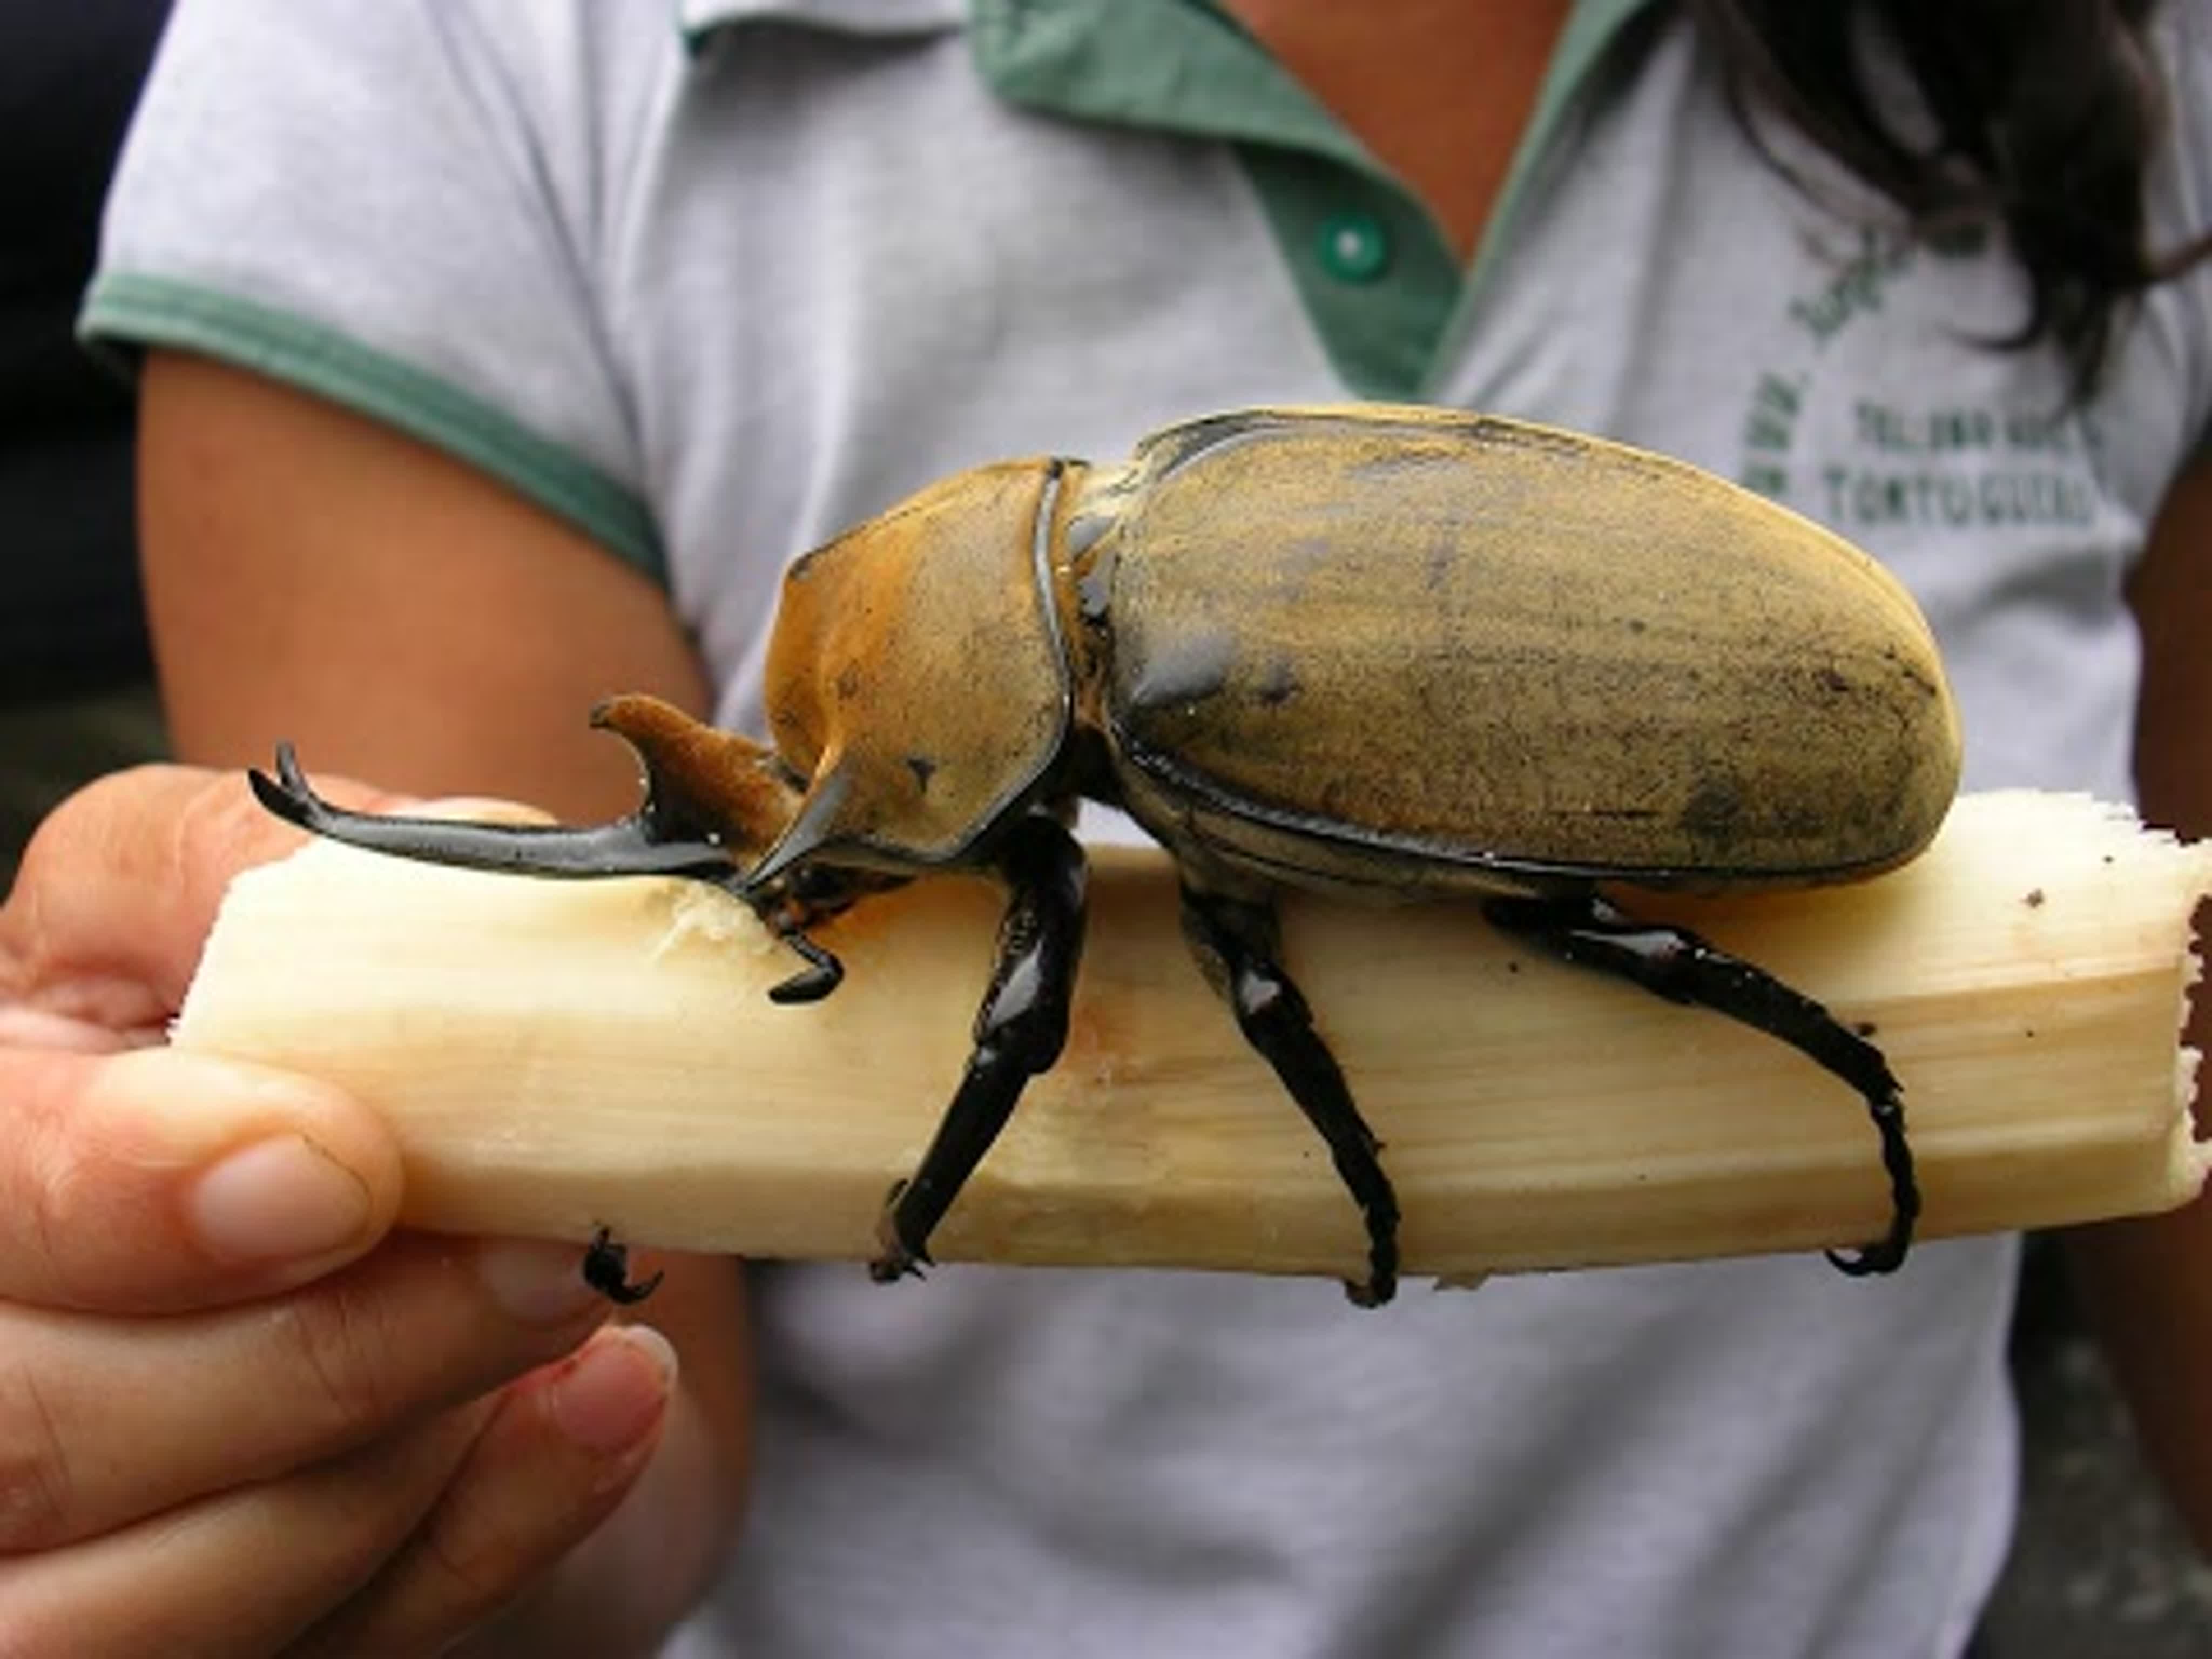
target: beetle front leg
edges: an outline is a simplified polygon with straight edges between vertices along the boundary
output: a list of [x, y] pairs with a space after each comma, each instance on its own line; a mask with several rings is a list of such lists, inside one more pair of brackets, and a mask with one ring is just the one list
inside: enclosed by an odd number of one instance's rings
[[1880, 1049], [1839, 1023], [1826, 1007], [1749, 963], [1728, 954], [1687, 929], [1638, 921], [1592, 893], [1489, 899], [1483, 908], [1493, 925], [1566, 961], [1613, 975], [1674, 1002], [1705, 1007], [1764, 1031], [1792, 1046], [1863, 1094], [1880, 1136], [1882, 1158], [1892, 1190], [1893, 1215], [1886, 1236], [1854, 1254], [1827, 1253], [1835, 1267], [1851, 1276], [1890, 1273], [1905, 1260], [1921, 1206], [1899, 1085]]
[[1273, 906], [1196, 890], [1186, 882], [1181, 896], [1185, 933], [1208, 978], [1229, 1003], [1248, 1042], [1270, 1065], [1330, 1150], [1337, 1173], [1361, 1208], [1370, 1241], [1368, 1278], [1346, 1282], [1346, 1294], [1358, 1306], [1380, 1306], [1395, 1296], [1399, 1255], [1396, 1232], [1400, 1214], [1394, 1188], [1379, 1160], [1380, 1143], [1358, 1110], [1340, 1066], [1311, 1022], [1310, 1008], [1281, 966], [1278, 922]]
[[1084, 940], [1087, 864], [1080, 846], [1066, 827], [1053, 817], [1032, 814], [1015, 824], [998, 860], [998, 869], [1012, 891], [999, 935], [996, 966], [974, 1026], [974, 1048], [962, 1081], [914, 1176], [893, 1187], [878, 1229], [879, 1252], [870, 1269], [878, 1282], [892, 1282], [927, 1262], [927, 1242], [959, 1191], [1003, 1128], [1029, 1079], [1054, 1065], [1066, 1042], [1073, 983]]

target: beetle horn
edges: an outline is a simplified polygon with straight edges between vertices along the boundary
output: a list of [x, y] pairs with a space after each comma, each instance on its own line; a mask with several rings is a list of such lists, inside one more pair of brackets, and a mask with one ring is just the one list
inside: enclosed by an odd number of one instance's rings
[[850, 776], [836, 764], [836, 757], [824, 757], [824, 768], [817, 776], [782, 835], [744, 875], [743, 886], [749, 892], [759, 890], [788, 873], [793, 866], [819, 850], [827, 842], [836, 839], [841, 815], [850, 793]]
[[646, 798], [635, 814], [599, 826], [483, 823], [357, 813], [332, 805], [313, 791], [289, 744], [279, 745], [276, 777], [252, 770], [248, 781], [264, 808], [312, 833], [385, 854], [459, 867], [568, 878], [675, 874], [723, 882], [776, 841], [798, 810], [799, 796], [769, 750], [744, 738], [715, 730], [649, 696], [629, 694], [608, 699], [592, 711], [592, 724], [613, 731], [630, 744], [645, 773]]
[[538, 823], [493, 823], [356, 812], [333, 805], [313, 792], [290, 744], [279, 744], [274, 779], [255, 769], [248, 772], [249, 785], [264, 808], [314, 835], [383, 854], [453, 867], [556, 878], [586, 878], [628, 875], [672, 875], [713, 878], [728, 871], [728, 858], [720, 848], [707, 841], [671, 839], [657, 835], [642, 814], [588, 828]]
[[715, 728], [651, 696], [631, 692], [606, 698], [591, 711], [592, 726], [614, 732], [630, 744], [645, 775], [646, 799], [639, 814], [651, 833], [672, 842], [703, 840], [721, 848], [727, 860], [741, 868], [783, 838], [800, 808], [800, 795], [772, 750], [745, 738]]

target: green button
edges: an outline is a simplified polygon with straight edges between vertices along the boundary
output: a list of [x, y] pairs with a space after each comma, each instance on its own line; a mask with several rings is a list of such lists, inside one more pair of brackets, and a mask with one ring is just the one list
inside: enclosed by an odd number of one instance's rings
[[1374, 281], [1384, 274], [1390, 262], [1390, 246], [1387, 230], [1379, 220], [1365, 213], [1352, 212], [1333, 216], [1322, 225], [1319, 240], [1319, 254], [1323, 266], [1332, 276], [1348, 283], [1362, 283]]

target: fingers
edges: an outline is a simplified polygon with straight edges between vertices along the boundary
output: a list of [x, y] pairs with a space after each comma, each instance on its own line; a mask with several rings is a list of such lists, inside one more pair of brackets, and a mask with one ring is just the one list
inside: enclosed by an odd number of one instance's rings
[[8, 1653], [111, 1659], [283, 1652], [333, 1658], [434, 1654], [520, 1591], [609, 1515], [649, 1461], [672, 1397], [674, 1358], [665, 1341], [647, 1330], [606, 1331], [575, 1358], [534, 1375], [510, 1390], [280, 1480], [241, 1487], [64, 1549], [0, 1560], [0, 1643]]
[[370, 1579], [438, 1500], [490, 1411], [489, 1403], [465, 1407], [356, 1454], [270, 1485], [243, 1487], [69, 1548], [0, 1561], [0, 1636], [9, 1653], [70, 1655], [72, 1659], [142, 1659], [142, 1656], [224, 1656], [273, 1652]]
[[630, 1490], [658, 1446], [675, 1382], [675, 1351], [649, 1327], [603, 1329], [576, 1354], [510, 1389], [441, 1501], [379, 1577], [301, 1645], [298, 1659], [436, 1654], [502, 1607], [605, 1520]]
[[157, 1040], [182, 995], [229, 877], [296, 845], [297, 834], [258, 809], [240, 780], [181, 768], [150, 767], [106, 778], [70, 799], [40, 827], [0, 916], [0, 1298], [129, 1310], [195, 1305], [269, 1291], [327, 1271], [368, 1248], [391, 1221], [401, 1184], [397, 1147], [368, 1112], [339, 1092], [300, 1079], [158, 1052], [116, 1054], [115, 1049]]
[[[118, 1029], [138, 1029], [154, 1036], [179, 1004], [225, 890], [234, 874], [295, 849], [302, 837], [255, 803], [241, 775], [179, 767], [144, 767], [105, 777], [69, 799], [44, 822], [25, 852], [14, 890], [0, 912], [0, 994]], [[363, 811], [389, 810], [403, 799], [338, 780], [317, 781], [331, 798]]]
[[398, 1149], [385, 1126], [347, 1093], [291, 1074], [160, 1048], [112, 1054], [0, 1048], [0, 1299], [112, 1311], [167, 1310], [241, 1299], [304, 1282], [362, 1254], [384, 1233], [398, 1207], [403, 1181]]
[[205, 1314], [137, 1321], [0, 1306], [0, 1553], [54, 1547], [223, 1488], [261, 1481], [343, 1452], [441, 1407], [481, 1395], [574, 1347], [609, 1309], [582, 1281], [575, 1247], [515, 1242], [461, 1246], [418, 1235], [401, 1237], [356, 1267], [283, 1299]]

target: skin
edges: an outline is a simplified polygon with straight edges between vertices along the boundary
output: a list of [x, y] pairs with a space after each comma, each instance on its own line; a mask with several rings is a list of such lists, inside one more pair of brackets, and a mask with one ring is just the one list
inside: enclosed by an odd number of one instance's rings
[[[562, 1354], [634, 1340], [600, 1331], [601, 1307], [548, 1317], [538, 1297], [573, 1280], [573, 1250], [487, 1275], [483, 1245], [392, 1236], [397, 1153], [358, 1104], [309, 1081], [119, 1049], [152, 1037], [186, 981], [223, 879], [289, 844], [289, 832], [242, 810], [232, 775], [132, 774], [58, 815], [0, 922], [0, 1098], [18, 1118], [0, 1144], [0, 1442], [46, 1447], [46, 1457], [0, 1473], [0, 1648], [25, 1652], [435, 1653], [472, 1631], [468, 1654], [645, 1653], [695, 1596], [732, 1534], [747, 1461], [746, 1317], [732, 1265], [678, 1260], [645, 1314], [682, 1355], [673, 1395], [648, 1343], [580, 1399]], [[323, 767], [422, 793], [493, 792], [587, 822], [627, 808], [635, 787], [620, 746], [582, 730], [581, 712], [610, 690], [645, 690], [702, 713], [705, 680], [660, 593], [605, 553], [489, 480], [377, 426], [246, 374], [157, 354], [145, 380], [143, 508], [152, 618], [181, 751], [233, 772], [289, 736]], [[1358, 9], [1370, 27], [1322, 52], [1297, 33], [1334, 9], [1237, 0], [1234, 9], [1421, 190], [1456, 245], [1473, 245], [1533, 98], [1540, 52], [1498, 50], [1487, 31], [1528, 24], [1547, 46], [1562, 9], [1554, 3], [1474, 12], [1425, 0]], [[2212, 1526], [2212, 1423], [2190, 1407], [2212, 1388], [2211, 1218], [2203, 1208], [2167, 1221], [2100, 1230], [2083, 1253], [2153, 1446], [2206, 1539]], [[2162, 571], [2143, 727], [2146, 797], [2155, 817], [2212, 831], [2212, 687], [2189, 653], [2212, 621], [2203, 568], [2211, 479], [2176, 496], [2145, 580]], [[294, 1129], [336, 1156], [366, 1197], [361, 1220], [336, 1242], [246, 1264], [210, 1255], [180, 1220], [201, 1172], [234, 1146]], [[159, 1340], [172, 1386], [108, 1401], [95, 1421], [63, 1407], [77, 1381]], [[205, 1139], [154, 1163], [130, 1154], [183, 1120]], [[254, 1424], [251, 1457], [198, 1426], [223, 1407], [219, 1421]], [[536, 1319], [502, 1314], [486, 1286], [520, 1279]], [[142, 1481], [193, 1526], [149, 1523]], [[1444, 143], [1423, 136], [1455, 118], [1480, 126]]]
[[[2153, 1464], [2160, 1470], [2200, 1550], [2212, 1557], [2212, 1194], [2169, 1215], [2078, 1229], [2067, 1240], [2079, 1283]], [[2156, 521], [2130, 594], [2144, 636], [2145, 671], [2136, 746], [2136, 765], [2142, 815], [2193, 839], [2212, 836], [2212, 653], [2204, 644], [2212, 634], [2212, 461], [2203, 455], [2173, 485]], [[2199, 983], [2187, 1036], [2202, 1055], [2212, 1055], [2212, 992]], [[2212, 1060], [2199, 1073], [2199, 1136], [2212, 1134], [2206, 1097], [2212, 1085]], [[2212, 951], [2212, 904], [2197, 915], [2200, 951]]]
[[[0, 1096], [12, 1112], [0, 1164], [0, 1649], [28, 1654], [427, 1652], [495, 1607], [514, 1583], [590, 1532], [622, 1499], [660, 1444], [686, 1438], [669, 1419], [665, 1345], [603, 1328], [605, 1305], [575, 1291], [574, 1250], [492, 1241], [435, 1241], [388, 1233], [402, 1185], [398, 1148], [361, 1103], [313, 1081], [160, 1048], [230, 875], [290, 849], [298, 838], [254, 808], [235, 777], [169, 767], [116, 775], [66, 803], [40, 831], [0, 919]], [[367, 808], [398, 799], [339, 784]]]
[[1571, 0], [1533, 0], [1472, 9], [1462, 0], [1394, 0], [1391, 4], [1313, 4], [1310, 0], [1228, 0], [1224, 8], [1322, 102], [1338, 113], [1364, 145], [1419, 195], [1450, 247], [1464, 260], [1473, 253], [1510, 167]]

